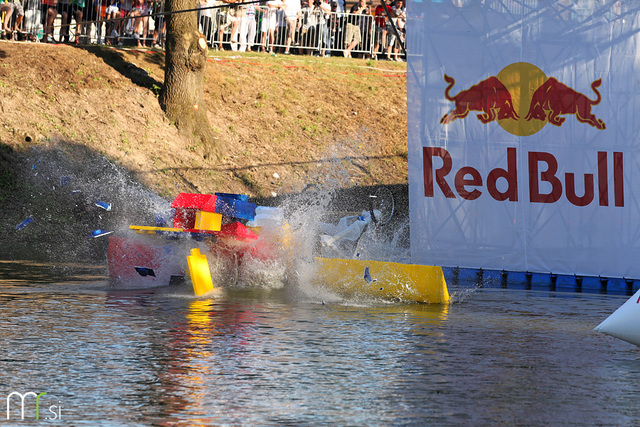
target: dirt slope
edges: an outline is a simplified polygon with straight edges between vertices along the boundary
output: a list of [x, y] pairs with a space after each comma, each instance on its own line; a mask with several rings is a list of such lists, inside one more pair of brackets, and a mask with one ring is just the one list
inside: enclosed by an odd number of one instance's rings
[[260, 196], [293, 191], [302, 187], [311, 172], [331, 158], [340, 158], [352, 184], [402, 183], [406, 181], [406, 101], [404, 64], [339, 58], [277, 57], [256, 53], [239, 55], [228, 51], [210, 59], [205, 88], [210, 119], [224, 148], [225, 157], [218, 161], [203, 160], [201, 147], [189, 145], [165, 119], [157, 103], [156, 94], [163, 82], [163, 52], [99, 48], [79, 48], [63, 45], [6, 43], [0, 43], [0, 113], [2, 120], [0, 143], [17, 149], [47, 141], [76, 143], [102, 154], [133, 172], [147, 185], [169, 198], [178, 191], [228, 191]]

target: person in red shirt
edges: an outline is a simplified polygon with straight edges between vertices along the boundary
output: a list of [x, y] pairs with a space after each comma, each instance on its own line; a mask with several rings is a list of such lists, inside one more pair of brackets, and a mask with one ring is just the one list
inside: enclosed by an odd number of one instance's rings
[[[383, 1], [375, 8], [374, 13], [376, 41], [375, 49], [374, 54], [374, 59], [377, 59], [378, 55], [386, 50], [387, 32], [387, 20], [388, 22], [387, 14], [384, 9]], [[390, 5], [386, 5], [387, 9], [390, 11], [392, 10]]]

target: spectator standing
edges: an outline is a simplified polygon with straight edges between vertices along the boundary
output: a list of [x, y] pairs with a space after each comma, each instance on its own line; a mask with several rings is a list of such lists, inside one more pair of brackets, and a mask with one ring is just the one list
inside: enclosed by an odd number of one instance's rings
[[120, 15], [120, 4], [118, 0], [109, 0], [109, 4], [105, 10], [106, 28], [106, 44], [115, 44], [119, 36], [120, 25], [120, 20], [115, 21]]
[[397, 41], [396, 48], [396, 54], [395, 59], [400, 62], [402, 61], [401, 54], [401, 46], [405, 44], [406, 22], [406, 8], [404, 0], [396, 0], [396, 6], [394, 11], [397, 18], [397, 27], [400, 39]]
[[130, 14], [131, 17], [136, 17], [133, 24], [134, 30], [133, 36], [136, 41], [137, 47], [142, 47], [145, 38], [148, 31], [148, 15], [148, 9], [145, 0], [133, 0], [132, 7]]
[[[246, 16], [246, 9], [245, 5], [235, 6], [235, 20], [232, 25], [231, 38], [231, 47], [232, 51], [238, 51], [240, 34], [240, 26], [242, 22]], [[243, 0], [236, 0], [236, 3], [239, 3]]]
[[[15, 0], [7, 2], [0, 4], [0, 16], [3, 11], [5, 14], [5, 18], [3, 24], [3, 31], [6, 38], [10, 40], [13, 39], [14, 34], [20, 31], [20, 26], [24, 17], [24, 10], [22, 5], [19, 0]], [[11, 29], [9, 25], [14, 14], [16, 15], [16, 20], [14, 25]]]
[[287, 32], [285, 47], [285, 54], [290, 54], [290, 47], [294, 40], [295, 35], [295, 31], [300, 27], [301, 17], [301, 4], [300, 0], [284, 0], [284, 10], [286, 25], [286, 34]]
[[245, 16], [241, 18], [240, 25], [240, 52], [251, 51], [252, 47], [255, 42], [256, 32], [256, 8], [255, 4], [250, 4], [245, 7]]
[[286, 42], [287, 34], [287, 23], [284, 10], [284, 0], [283, 1], [283, 8], [278, 11], [276, 17], [277, 15], [277, 24], [275, 32], [275, 43], [278, 47], [280, 45], [284, 46]]
[[331, 12], [328, 19], [328, 40], [327, 44], [328, 48], [327, 54], [330, 56], [333, 49], [339, 46], [342, 46], [344, 41], [344, 30], [343, 17], [340, 16], [337, 11], [338, 6], [337, 2], [333, 1], [331, 3]]
[[397, 50], [395, 47], [397, 38], [396, 36], [396, 32], [394, 28], [396, 24], [397, 18], [395, 12], [395, 7], [391, 7], [389, 11], [389, 15], [392, 19], [387, 19], [386, 24], [386, 33], [387, 37], [386, 44], [386, 56], [388, 60], [392, 60], [391, 54]]
[[83, 19], [85, 23], [82, 26], [82, 34], [86, 43], [90, 41], [91, 29], [95, 24], [96, 32], [96, 36], [99, 43], [104, 43], [101, 36], [102, 32], [101, 26], [102, 22], [98, 22], [98, 18], [99, 14], [98, 12], [102, 5], [102, 0], [85, 0], [85, 6], [83, 12]]
[[53, 24], [55, 20], [57, 14], [56, 5], [56, 0], [41, 0], [41, 13], [44, 30], [44, 34], [43, 39], [44, 42], [53, 42]]
[[329, 15], [331, 11], [331, 6], [328, 0], [316, 0], [315, 4], [317, 17], [317, 28], [316, 32], [319, 38], [318, 44], [320, 56], [326, 56], [326, 50], [328, 45], [329, 39], [328, 34], [329, 36], [328, 25]]
[[61, 42], [68, 43], [69, 41], [69, 29], [71, 21], [71, 17], [69, 0], [58, 0], [56, 5], [57, 13], [61, 15], [60, 40]]
[[393, 16], [387, 26], [388, 41], [387, 44], [387, 60], [395, 60], [401, 62], [402, 60], [400, 56], [400, 43], [404, 43], [404, 38], [403, 33], [406, 20], [406, 14], [403, 2], [402, 1], [398, 1], [393, 4], [390, 15]]
[[85, 6], [85, 0], [71, 0], [70, 4], [71, 6], [71, 13], [74, 17], [76, 22], [75, 39], [75, 44], [79, 44], [79, 39], [81, 35], [81, 24], [83, 19], [83, 15]]
[[[38, 30], [40, 28], [39, 21], [41, 20], [40, 5], [40, 0], [25, 0], [23, 3], [23, 9], [25, 13], [24, 18], [22, 22], [23, 30], [22, 36], [27, 38], [29, 40], [36, 41]], [[29, 34], [25, 36], [25, 32]], [[20, 31], [19, 28], [16, 30]], [[20, 32], [18, 33], [20, 36]]]
[[258, 7], [257, 5], [256, 12], [257, 24], [260, 29], [260, 33], [258, 36], [261, 51], [264, 52], [266, 51], [266, 47], [265, 42], [268, 36], [268, 25], [266, 21], [268, 20], [268, 15], [267, 13], [268, 9], [266, 6], [266, 2], [262, 1]]
[[[374, 59], [377, 59], [377, 56], [386, 50], [387, 34], [387, 23], [388, 19], [387, 14], [385, 11], [385, 6], [382, 2], [374, 9], [375, 37]], [[391, 5], [386, 5], [387, 10], [391, 11]]]
[[[216, 26], [217, 28], [217, 34], [218, 50], [224, 51], [223, 45], [224, 37], [224, 33], [227, 28], [231, 25], [230, 14], [231, 11], [229, 7], [225, 7], [217, 9], [216, 8], [217, 12]], [[216, 3], [219, 5], [225, 4], [228, 2], [222, 1]]]
[[367, 52], [363, 54], [365, 58], [369, 58], [371, 54], [372, 37], [374, 29], [373, 15], [371, 7], [367, 7], [366, 13], [362, 13], [360, 17], [359, 25], [361, 34], [360, 50]]
[[165, 17], [162, 13], [164, 12], [164, 0], [151, 0], [151, 8], [152, 18], [154, 21], [153, 46], [155, 48], [159, 48], [164, 46], [165, 35], [166, 31], [166, 21]]
[[360, 15], [369, 13], [369, 9], [366, 3], [366, 0], [359, 0], [359, 2], [353, 5], [350, 10], [350, 15], [347, 19], [347, 25], [345, 39], [344, 41], [345, 45], [344, 57], [351, 57], [351, 52], [362, 40], [360, 26]]
[[122, 20], [120, 24], [121, 34], [126, 34], [130, 35], [133, 31], [133, 27], [131, 19], [123, 19], [129, 17], [132, 7], [132, 0], [120, 0], [120, 16]]
[[272, 0], [266, 2], [266, 8], [263, 9], [262, 30], [263, 37], [262, 42], [262, 51], [265, 52], [267, 47], [267, 32], [268, 34], [268, 44], [270, 52], [273, 53], [273, 46], [275, 42], [275, 32], [277, 25], [277, 12], [285, 6], [282, 0]]
[[[228, 18], [231, 23], [230, 46], [232, 51], [238, 51], [238, 37], [239, 23], [245, 12], [243, 7], [238, 7], [232, 6], [229, 10], [228, 14]], [[228, 3], [238, 3], [240, 0], [229, 0]]]
[[209, 0], [199, 0], [199, 8], [203, 9], [198, 12], [199, 18], [198, 16], [199, 23], [202, 29], [202, 32], [205, 36], [208, 44], [211, 46], [213, 42], [213, 32], [214, 30], [212, 16], [210, 6], [213, 6], [213, 2], [209, 2]]
[[303, 47], [310, 48], [302, 50], [306, 54], [310, 54], [314, 51], [312, 49], [315, 44], [315, 34], [317, 23], [317, 18], [314, 12], [314, 6], [310, 4], [307, 0], [303, 0], [301, 6], [301, 31], [299, 36], [300, 40], [299, 44]]

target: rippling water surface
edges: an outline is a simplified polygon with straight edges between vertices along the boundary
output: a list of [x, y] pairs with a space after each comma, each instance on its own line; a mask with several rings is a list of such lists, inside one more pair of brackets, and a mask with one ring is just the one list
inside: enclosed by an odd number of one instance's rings
[[[463, 425], [636, 424], [640, 418], [640, 353], [636, 347], [591, 330], [626, 300], [624, 296], [508, 290], [482, 290], [454, 293], [455, 303], [445, 306], [356, 301], [324, 302], [291, 290], [230, 291], [218, 300], [197, 300], [184, 288], [149, 291], [111, 291], [103, 279], [103, 269], [84, 266], [50, 266], [0, 261], [0, 423], [6, 421], [6, 397], [11, 391], [41, 393], [37, 422], [33, 397], [25, 398], [25, 425], [53, 423], [54, 414], [66, 425], [267, 425], [278, 424], [305, 425]], [[18, 398], [10, 414], [12, 421], [21, 418]]]

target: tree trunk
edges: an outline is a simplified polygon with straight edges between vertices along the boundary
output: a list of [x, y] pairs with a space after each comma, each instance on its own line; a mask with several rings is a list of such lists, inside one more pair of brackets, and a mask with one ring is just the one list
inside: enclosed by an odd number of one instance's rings
[[[192, 140], [197, 150], [201, 150], [205, 158], [212, 156], [220, 158], [222, 154], [221, 149], [208, 121], [207, 112], [204, 96], [204, 79], [208, 50], [205, 36], [198, 31], [197, 12], [190, 12], [167, 15], [167, 28], [165, 70], [165, 81], [160, 95], [159, 102], [169, 120], [173, 121], [181, 132]], [[167, 12], [197, 8], [198, 0], [167, 0], [164, 7]]]

